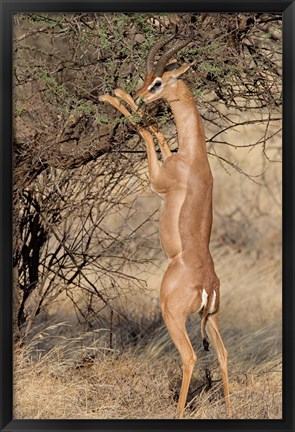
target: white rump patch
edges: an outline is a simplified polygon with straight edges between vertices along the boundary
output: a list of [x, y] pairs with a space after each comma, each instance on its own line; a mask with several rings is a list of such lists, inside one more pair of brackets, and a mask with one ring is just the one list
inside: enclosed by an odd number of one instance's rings
[[207, 303], [208, 294], [207, 293], [205, 289], [203, 289], [202, 294], [202, 301], [201, 305], [200, 310], [205, 307], [206, 307]]
[[211, 303], [210, 307], [209, 312], [210, 313], [212, 314], [215, 310], [216, 295], [216, 291], [214, 290], [213, 289], [213, 294]]

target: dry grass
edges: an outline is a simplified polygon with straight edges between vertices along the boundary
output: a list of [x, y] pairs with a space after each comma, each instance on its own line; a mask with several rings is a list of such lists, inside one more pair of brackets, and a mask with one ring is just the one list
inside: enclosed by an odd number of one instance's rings
[[[62, 312], [67, 323], [57, 323], [59, 314], [53, 312], [33, 328], [32, 338], [26, 346], [15, 348], [14, 363], [14, 417], [20, 419], [115, 419], [174, 418], [181, 379], [181, 366], [178, 354], [165, 329], [159, 312], [158, 297], [160, 279], [166, 264], [163, 262], [158, 271], [149, 276], [148, 291], [131, 299], [128, 320], [115, 324], [111, 349], [109, 327], [86, 332], [63, 307]], [[260, 187], [237, 174], [228, 175], [212, 160], [215, 182], [215, 214], [211, 248], [215, 260], [217, 273], [221, 280], [222, 300], [220, 314], [221, 331], [229, 353], [229, 370], [234, 419], [280, 419], [282, 415], [281, 309], [281, 221], [280, 206], [273, 198], [280, 198], [280, 166], [272, 163], [267, 172], [267, 187]], [[186, 419], [220, 419], [226, 417], [218, 366], [214, 352], [204, 353], [201, 344], [198, 318], [192, 317], [188, 323], [188, 329], [198, 356], [198, 360], [191, 385], [186, 412]], [[247, 156], [248, 172], [261, 169], [261, 159], [253, 152]], [[205, 368], [209, 368], [212, 378], [212, 386], [208, 389], [208, 382], [205, 378]]]
[[[148, 346], [119, 352], [90, 347], [81, 347], [80, 352], [73, 348], [74, 358], [80, 353], [80, 360], [72, 360], [69, 341], [61, 341], [44, 356], [36, 360], [30, 360], [29, 348], [17, 350], [15, 354], [15, 418], [56, 418], [121, 418], [174, 418], [177, 397], [180, 386], [181, 372], [176, 353], [163, 331], [162, 337], [152, 340]], [[267, 418], [281, 418], [281, 360], [273, 345], [278, 343], [271, 328], [265, 328], [256, 334], [241, 336], [239, 346], [230, 346], [231, 357], [230, 362], [230, 378], [234, 418], [258, 419]], [[217, 364], [211, 354], [207, 359], [202, 354], [192, 383], [186, 418], [213, 419], [226, 418], [224, 408]], [[212, 388], [207, 391], [204, 369], [209, 364], [213, 380]], [[248, 352], [250, 346], [259, 346], [257, 354]]]
[[[72, 335], [79, 333], [77, 326], [63, 324], [50, 326], [35, 335], [28, 345], [15, 350], [15, 418], [47, 418], [97, 418], [101, 419], [112, 418], [173, 418], [181, 381], [181, 367], [177, 353], [156, 310], [153, 321], [145, 321], [139, 316], [133, 316], [133, 321], [125, 322], [123, 332], [118, 328], [114, 329], [114, 349], [109, 349], [109, 329], [102, 329], [92, 332], [80, 332], [79, 338]], [[252, 271], [240, 275], [240, 283], [236, 287], [236, 295], [241, 302], [232, 300], [229, 290], [224, 289], [221, 323], [222, 333], [230, 354], [229, 370], [234, 419], [268, 419], [281, 418], [281, 353], [280, 291], [274, 292], [272, 288], [280, 270], [280, 266], [264, 267], [258, 261], [251, 266]], [[199, 335], [199, 321], [193, 317], [188, 322], [189, 332], [198, 355], [198, 361], [191, 387], [186, 418], [203, 419], [215, 419], [226, 418], [222, 395], [218, 365], [213, 351], [206, 353], [202, 350]], [[220, 260], [220, 267], [226, 262], [238, 271], [240, 263], [250, 257], [228, 252]], [[206, 388], [205, 367], [210, 369], [213, 383], [211, 389]], [[254, 271], [257, 275], [257, 284], [249, 289]]]

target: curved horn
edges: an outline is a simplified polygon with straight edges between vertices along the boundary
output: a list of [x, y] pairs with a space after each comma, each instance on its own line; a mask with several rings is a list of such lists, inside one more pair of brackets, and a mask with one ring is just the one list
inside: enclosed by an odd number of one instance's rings
[[147, 73], [149, 73], [153, 71], [153, 65], [155, 57], [157, 53], [160, 49], [161, 48], [169, 42], [176, 36], [177, 32], [177, 29], [176, 31], [173, 35], [158, 42], [154, 45], [153, 45], [149, 51], [146, 62], [146, 69]]
[[187, 39], [187, 40], [179, 42], [178, 44], [171, 48], [165, 53], [163, 55], [159, 60], [155, 68], [154, 72], [157, 77], [161, 77], [167, 63], [174, 54], [181, 49], [187, 45], [192, 42], [192, 39]]

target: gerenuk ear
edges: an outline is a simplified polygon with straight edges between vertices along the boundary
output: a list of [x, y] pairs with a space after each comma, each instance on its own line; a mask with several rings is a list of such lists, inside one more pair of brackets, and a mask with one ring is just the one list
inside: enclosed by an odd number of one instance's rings
[[195, 64], [195, 61], [189, 64], [185, 64], [175, 69], [169, 71], [165, 71], [163, 75], [163, 78], [168, 78], [176, 79], [183, 74]]
[[165, 65], [164, 73], [170, 71], [174, 70], [180, 67], [180, 65], [178, 63], [174, 62], [172, 63], [171, 63], [166, 66]]

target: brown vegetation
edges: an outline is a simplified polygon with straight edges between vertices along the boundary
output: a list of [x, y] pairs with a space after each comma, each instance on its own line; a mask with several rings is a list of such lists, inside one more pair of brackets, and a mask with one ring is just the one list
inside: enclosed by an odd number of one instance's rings
[[[166, 264], [159, 245], [157, 220], [160, 202], [149, 189], [143, 144], [133, 128], [106, 105], [98, 103], [98, 94], [112, 91], [117, 86], [133, 92], [140, 82], [146, 52], [154, 40], [178, 26], [181, 37], [195, 37], [195, 42], [178, 55], [184, 61], [198, 60], [195, 67], [185, 78], [196, 97], [205, 125], [211, 164], [214, 177], [214, 219], [211, 248], [221, 285], [221, 331], [230, 355], [229, 367], [234, 418], [282, 418], [281, 385], [281, 80], [281, 41], [280, 17], [275, 15], [171, 15], [160, 17], [149, 15], [45, 14], [16, 14], [15, 19], [15, 88], [14, 248], [15, 316], [14, 417], [22, 418], [173, 418], [181, 379], [179, 356], [163, 325], [158, 304], [159, 283]], [[214, 352], [203, 352], [196, 318], [190, 320], [188, 326], [198, 358], [185, 418], [225, 418], [225, 412], [217, 363]], [[155, 122], [168, 138], [172, 148], [176, 147], [175, 132], [170, 113], [164, 104], [148, 109], [146, 121]]]

